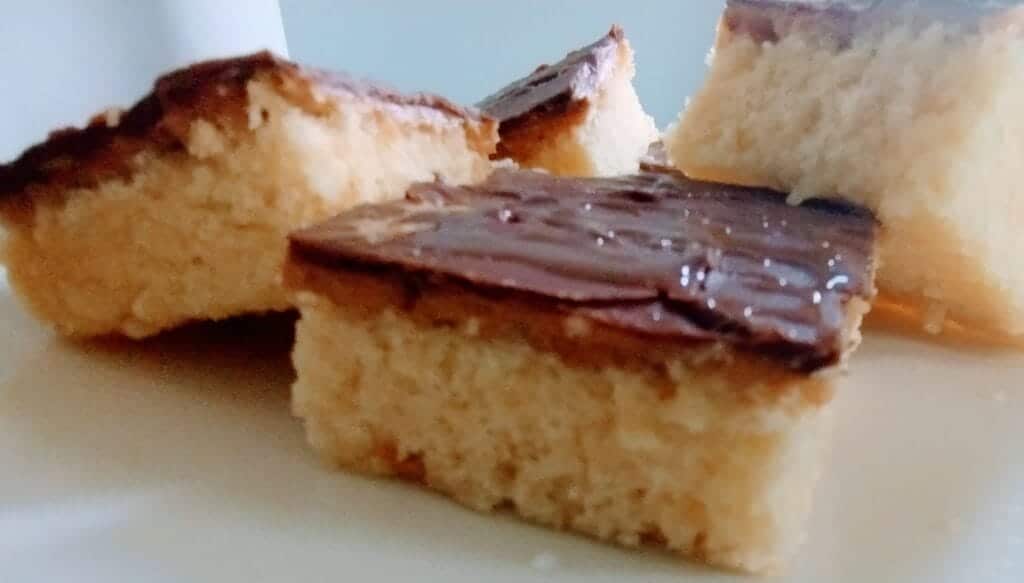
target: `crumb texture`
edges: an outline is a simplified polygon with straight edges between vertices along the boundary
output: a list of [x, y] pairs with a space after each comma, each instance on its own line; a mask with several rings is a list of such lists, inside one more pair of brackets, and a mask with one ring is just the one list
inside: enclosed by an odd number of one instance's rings
[[2, 256], [14, 288], [39, 317], [54, 324], [62, 333], [73, 336], [120, 334], [141, 338], [192, 320], [216, 319], [288, 308], [291, 304], [278, 282], [287, 233], [357, 204], [400, 197], [411, 182], [440, 176], [457, 183], [477, 181], [489, 174], [488, 152], [481, 150], [478, 128], [466, 128], [470, 122], [447, 116], [420, 117], [395, 105], [337, 95], [323, 96], [319, 111], [311, 112], [288, 101], [273, 84], [258, 77], [249, 82], [247, 111], [239, 124], [220, 119], [196, 119], [191, 124], [185, 149], [144, 150], [132, 160], [131, 174], [91, 186], [52, 191], [39, 187], [4, 208], [3, 217], [7, 233]]
[[309, 440], [329, 461], [366, 473], [397, 476], [432, 487], [479, 511], [511, 508], [529, 520], [559, 528], [570, 529], [629, 546], [654, 544], [708, 563], [744, 571], [761, 572], [779, 569], [799, 546], [826, 440], [828, 406], [805, 398], [799, 380], [787, 387], [768, 387], [751, 378], [749, 386], [737, 386], [711, 367], [698, 371], [678, 361], [666, 363], [666, 373], [573, 366], [516, 338], [477, 338], [472, 321], [424, 326], [395, 311], [372, 312], [342, 307], [307, 291], [298, 295], [301, 314], [294, 357], [299, 376], [293, 394], [295, 412], [304, 419]]
[[691, 177], [770, 187], [792, 193], [796, 201], [811, 196], [839, 196], [867, 206], [877, 213], [885, 228], [878, 284], [882, 295], [915, 306], [922, 317], [940, 314], [974, 328], [1010, 335], [1024, 334], [1024, 264], [1008, 258], [1024, 242], [1018, 226], [1024, 218], [1024, 187], [1017, 168], [1024, 153], [1024, 120], [1016, 106], [1024, 97], [1024, 87], [1015, 81], [1024, 67], [1024, 42], [1011, 27], [992, 26], [974, 30], [939, 21], [927, 26], [895, 22], [853, 38], [849, 46], [839, 48], [810, 33], [792, 32], [775, 42], [763, 43], [721, 27], [709, 78], [666, 140], [671, 161]]

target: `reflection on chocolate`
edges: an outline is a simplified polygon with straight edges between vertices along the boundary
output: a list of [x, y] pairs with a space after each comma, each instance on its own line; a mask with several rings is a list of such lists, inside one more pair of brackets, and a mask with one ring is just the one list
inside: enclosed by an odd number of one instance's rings
[[440, 184], [415, 185], [404, 201], [365, 207], [292, 235], [291, 246], [294, 258], [329, 268], [391, 273], [459, 283], [486, 293], [514, 293], [617, 328], [667, 339], [691, 341], [724, 341], [764, 353], [800, 370], [812, 370], [837, 362], [843, 349], [844, 306], [852, 296], [871, 297], [876, 222], [866, 210], [823, 200], [792, 208], [775, 192], [691, 181], [678, 174], [650, 173], [611, 179], [568, 179], [533, 172], [501, 170], [480, 186], [459, 188]]

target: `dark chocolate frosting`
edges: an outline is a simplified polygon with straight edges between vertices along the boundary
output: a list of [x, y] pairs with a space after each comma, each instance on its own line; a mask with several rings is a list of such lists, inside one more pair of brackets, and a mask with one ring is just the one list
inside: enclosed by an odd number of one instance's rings
[[560, 309], [624, 330], [669, 340], [724, 341], [777, 358], [795, 369], [810, 371], [837, 362], [844, 349], [845, 306], [851, 297], [871, 298], [876, 221], [868, 211], [836, 202], [815, 201], [796, 208], [786, 204], [784, 196], [770, 191], [691, 181], [679, 174], [649, 173], [610, 179], [557, 178], [536, 172], [499, 170], [484, 184], [469, 188], [426, 183], [412, 187], [404, 201], [364, 207], [291, 236], [292, 256], [324, 267], [444, 279], [489, 292], [526, 294], [534, 301], [555, 303]]
[[274, 71], [280, 79], [289, 79], [327, 93], [341, 93], [402, 106], [426, 107], [454, 116], [481, 119], [478, 111], [460, 107], [440, 97], [422, 93], [406, 95], [379, 84], [362, 81], [341, 73], [302, 67], [265, 51], [241, 57], [202, 62], [169, 73], [157, 79], [151, 92], [129, 109], [118, 113], [110, 121], [105, 114], [96, 115], [84, 128], [67, 128], [55, 131], [43, 142], [25, 151], [18, 159], [0, 166], [0, 198], [21, 193], [30, 185], [58, 184], [70, 187], [91, 185], [100, 179], [126, 172], [130, 157], [144, 148], [179, 148], [192, 120], [227, 110], [244, 120], [247, 82], [261, 72]]
[[504, 124], [525, 116], [558, 111], [567, 108], [572, 102], [588, 98], [596, 92], [603, 80], [603, 74], [613, 66], [617, 56], [617, 48], [625, 37], [621, 27], [614, 26], [609, 33], [594, 43], [570, 53], [562, 60], [552, 65], [542, 65], [530, 75], [509, 85], [482, 101], [477, 106], [486, 114]]
[[966, 30], [973, 30], [979, 21], [987, 16], [1020, 4], [1020, 0], [728, 0], [723, 22], [729, 30], [745, 34], [761, 42], [776, 42], [792, 29], [805, 30], [810, 29], [833, 39], [841, 47], [849, 45], [854, 37], [863, 31], [888, 22], [903, 22], [920, 25], [935, 21], [942, 21], [960, 25]]

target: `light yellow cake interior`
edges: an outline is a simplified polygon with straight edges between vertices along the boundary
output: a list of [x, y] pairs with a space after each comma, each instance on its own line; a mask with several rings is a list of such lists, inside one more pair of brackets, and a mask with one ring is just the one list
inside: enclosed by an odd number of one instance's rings
[[92, 188], [33, 193], [32, 208], [5, 214], [7, 234], [2, 256], [12, 284], [34, 313], [70, 336], [118, 334], [140, 338], [195, 319], [220, 319], [241, 314], [289, 308], [290, 301], [278, 282], [288, 232], [360, 203], [400, 197], [409, 183], [439, 176], [458, 184], [484, 179], [491, 167], [464, 120], [425, 108], [397, 106], [336, 94], [324, 99], [324, 111], [314, 114], [289, 102], [272, 84], [257, 77], [248, 84], [248, 127], [223, 128], [201, 119], [193, 123], [185, 152], [143, 152], [134, 160], [131, 178], [105, 181]]
[[792, 194], [797, 201], [810, 196], [839, 196], [867, 206], [877, 212], [884, 229], [878, 286], [885, 297], [911, 302], [927, 326], [936, 331], [946, 318], [997, 334], [1024, 335], [1024, 263], [1015, 251], [1024, 243], [1024, 182], [1020, 178], [1020, 160], [1024, 159], [1024, 117], [1020, 112], [1024, 86], [1017, 81], [1024, 68], [1024, 41], [1011, 20], [985, 20], [979, 32], [937, 22], [924, 26], [896, 21], [856, 37], [844, 49], [808, 30], [790, 30], [776, 43], [761, 43], [721, 25], [708, 79], [665, 140], [671, 161], [694, 178], [772, 187]]
[[557, 175], [570, 176], [613, 176], [633, 173], [638, 170], [641, 157], [646, 153], [650, 143], [658, 139], [658, 132], [653, 120], [644, 110], [632, 82], [635, 72], [633, 53], [627, 41], [622, 41], [618, 54], [618, 62], [612, 75], [589, 101], [585, 114], [578, 123], [552, 123], [551, 130], [529, 147], [518, 149], [515, 156], [517, 162], [524, 168], [542, 169]]
[[728, 355], [717, 368], [715, 355], [665, 362], [666, 375], [640, 370], [574, 365], [515, 338], [479, 338], [472, 320], [427, 326], [391, 309], [369, 311], [342, 306], [311, 292], [299, 293], [300, 316], [294, 360], [299, 376], [293, 390], [294, 412], [304, 420], [310, 441], [328, 460], [369, 474], [397, 475], [420, 481], [481, 512], [510, 507], [527, 519], [628, 545], [656, 544], [712, 564], [752, 572], [777, 571], [798, 549], [827, 443], [829, 380], [793, 375], [785, 386], [769, 386], [756, 375], [741, 386], [728, 373]]

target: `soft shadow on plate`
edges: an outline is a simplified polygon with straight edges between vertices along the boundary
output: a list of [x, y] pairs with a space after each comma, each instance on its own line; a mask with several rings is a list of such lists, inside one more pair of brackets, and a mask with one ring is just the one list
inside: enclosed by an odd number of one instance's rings
[[1021, 546], [1010, 544], [1015, 534], [1024, 532], [1024, 451], [1018, 446], [1024, 436], [1024, 357], [1009, 351], [964, 347], [942, 347], [872, 332], [854, 358], [840, 394], [832, 459], [824, 477], [810, 537], [826, 536], [834, 563], [820, 576], [857, 573], [869, 581], [1019, 581], [1024, 579]]

